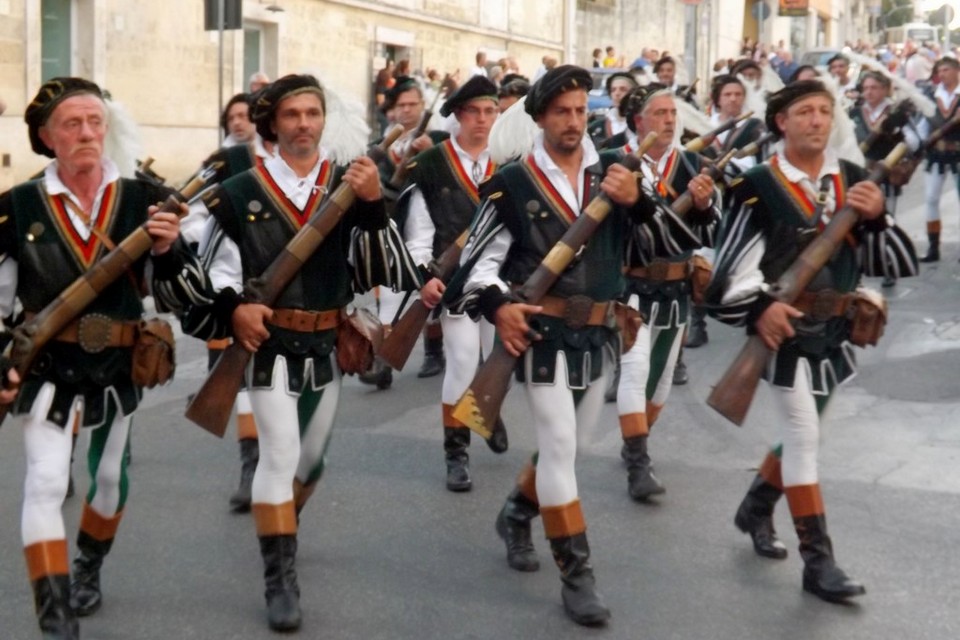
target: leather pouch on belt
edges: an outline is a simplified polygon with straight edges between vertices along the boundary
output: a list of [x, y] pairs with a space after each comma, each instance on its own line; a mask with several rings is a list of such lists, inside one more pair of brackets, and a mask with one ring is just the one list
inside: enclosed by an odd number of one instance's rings
[[629, 351], [635, 343], [639, 330], [642, 326], [643, 320], [642, 316], [639, 311], [621, 302], [615, 302], [613, 311], [615, 320], [621, 336], [621, 353], [625, 353]]
[[712, 271], [712, 265], [706, 258], [700, 255], [694, 255], [692, 259], [691, 279], [691, 296], [695, 305], [703, 305], [706, 291], [711, 279]]
[[359, 308], [349, 315], [343, 314], [337, 328], [337, 335], [336, 354], [338, 366], [344, 374], [359, 374], [368, 370], [372, 366], [375, 354], [379, 352], [384, 336], [383, 327], [375, 314], [365, 308]]
[[152, 318], [141, 321], [138, 327], [136, 340], [133, 348], [132, 367], [132, 380], [134, 384], [141, 387], [150, 388], [164, 384], [174, 377], [175, 365], [175, 342], [172, 328], [169, 323], [159, 318]]
[[866, 288], [861, 287], [856, 290], [851, 323], [850, 342], [861, 347], [876, 345], [883, 334], [887, 318], [888, 307], [887, 302], [879, 292]]

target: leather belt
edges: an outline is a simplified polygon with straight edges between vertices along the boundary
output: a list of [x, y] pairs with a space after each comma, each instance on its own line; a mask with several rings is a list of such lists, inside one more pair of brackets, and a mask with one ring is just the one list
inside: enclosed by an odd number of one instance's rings
[[960, 141], [940, 140], [934, 144], [934, 148], [936, 151], [945, 152], [949, 152], [960, 151]]
[[678, 281], [687, 279], [690, 275], [692, 271], [691, 264], [689, 260], [681, 262], [670, 262], [660, 259], [656, 259], [646, 266], [631, 268], [626, 271], [626, 275], [636, 278], [657, 281]]
[[538, 305], [542, 307], [542, 315], [564, 319], [569, 327], [577, 329], [587, 326], [606, 326], [611, 315], [613, 306], [613, 302], [594, 302], [591, 298], [584, 296], [572, 296], [568, 298], [562, 298], [554, 296], [544, 296]]
[[819, 322], [823, 322], [833, 317], [846, 317], [851, 310], [857, 295], [850, 293], [842, 293], [832, 289], [827, 289], [815, 292], [802, 291], [792, 306], [802, 312], [813, 320]]
[[79, 344], [83, 350], [89, 353], [97, 353], [108, 347], [132, 347], [135, 343], [139, 321], [113, 321], [106, 315], [93, 313], [85, 315], [67, 325], [53, 340], [61, 342]]
[[315, 312], [296, 309], [275, 309], [273, 315], [268, 324], [284, 329], [302, 332], [312, 332], [333, 329], [340, 323], [341, 310], [337, 309]]

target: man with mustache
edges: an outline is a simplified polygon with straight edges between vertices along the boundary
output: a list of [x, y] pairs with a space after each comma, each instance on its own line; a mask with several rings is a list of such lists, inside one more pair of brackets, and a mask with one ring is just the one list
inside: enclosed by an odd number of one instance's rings
[[[496, 84], [484, 76], [475, 75], [446, 100], [440, 112], [445, 117], [454, 114], [459, 128], [452, 137], [418, 155], [410, 163], [410, 184], [398, 203], [398, 224], [403, 228], [405, 241], [412, 256], [421, 267], [426, 284], [421, 292], [421, 299], [428, 308], [436, 308], [446, 287], [439, 278], [430, 276], [427, 265], [441, 254], [468, 228], [479, 203], [479, 185], [497, 170], [487, 147], [490, 131], [499, 113]], [[492, 324], [483, 319], [475, 322], [465, 314], [444, 309], [440, 316], [446, 365], [441, 395], [447, 489], [454, 492], [469, 491], [472, 485], [467, 449], [470, 442], [470, 430], [451, 415], [453, 406], [467, 388], [475, 373], [481, 354], [488, 357], [493, 345], [494, 332]], [[506, 432], [501, 423], [495, 438], [488, 439], [488, 445], [499, 454], [507, 448]]]
[[[16, 394], [11, 388], [0, 395], [0, 402], [9, 403], [23, 430], [27, 465], [21, 531], [40, 629], [49, 640], [72, 640], [79, 637], [77, 617], [93, 614], [101, 605], [100, 568], [112, 545], [123, 515], [129, 487], [124, 452], [128, 444], [132, 417], [144, 391], [132, 380], [136, 336], [143, 311], [140, 294], [148, 284], [160, 311], [177, 310], [191, 300], [207, 300], [211, 292], [204, 272], [179, 235], [179, 215], [157, 211], [156, 203], [165, 200], [171, 191], [149, 182], [121, 178], [114, 162], [104, 155], [104, 140], [110, 125], [108, 109], [99, 86], [82, 78], [64, 77], [44, 83], [24, 114], [34, 152], [53, 159], [40, 177], [17, 186], [0, 197], [0, 318], [10, 317], [15, 297], [20, 300], [28, 318], [41, 311], [72, 283], [93, 268], [104, 255], [144, 223], [153, 241], [151, 252], [100, 294], [81, 314], [42, 349]], [[88, 457], [91, 485], [84, 501], [71, 582], [61, 507], [68, 489], [72, 438], [71, 419], [78, 406], [82, 427], [92, 429]], [[3, 369], [3, 380], [13, 382], [16, 375]], [[0, 343], [6, 344], [10, 336], [1, 326]]]
[[674, 93], [663, 85], [651, 84], [628, 93], [625, 112], [630, 125], [631, 139], [621, 152], [630, 153], [645, 136], [652, 132], [657, 134], [656, 142], [644, 156], [642, 164], [643, 184], [649, 195], [667, 215], [670, 204], [688, 189], [693, 197], [693, 208], [681, 224], [683, 244], [672, 238], [663, 241], [646, 233], [635, 233], [629, 237], [625, 263], [627, 281], [624, 301], [639, 310], [645, 321], [634, 346], [622, 356], [619, 382], [616, 395], [623, 446], [622, 454], [627, 466], [629, 496], [642, 502], [666, 491], [654, 474], [648, 450], [648, 437], [668, 398], [691, 304], [692, 249], [713, 245], [713, 235], [720, 216], [718, 196], [711, 178], [701, 172], [700, 155], [680, 149], [675, 142], [678, 121]]
[[[721, 231], [714, 274], [705, 298], [713, 317], [759, 336], [770, 351], [766, 376], [781, 419], [781, 443], [768, 454], [735, 515], [735, 525], [750, 536], [757, 554], [778, 560], [787, 557], [787, 549], [776, 537], [772, 515], [776, 503], [785, 493], [804, 562], [803, 589], [827, 601], [842, 602], [865, 593], [864, 587], [836, 566], [819, 484], [817, 455], [821, 417], [836, 386], [855, 374], [852, 341], [859, 345], [874, 343], [882, 326], [861, 321], [880, 317], [876, 294], [857, 293], [861, 275], [916, 275], [916, 259], [910, 239], [885, 215], [883, 194], [860, 167], [839, 159], [828, 145], [833, 118], [835, 97], [819, 80], [796, 81], [770, 97], [765, 119], [767, 128], [783, 139], [783, 147], [769, 160], [745, 172], [733, 183], [731, 205]], [[861, 220], [793, 305], [780, 302], [772, 295], [771, 287], [836, 212], [849, 203]], [[861, 340], [855, 327], [870, 328]]]
[[[515, 375], [527, 394], [540, 453], [525, 467], [497, 519], [496, 530], [505, 542], [509, 567], [519, 571], [536, 571], [540, 565], [531, 541], [531, 520], [542, 514], [545, 533], [562, 576], [562, 598], [567, 615], [579, 625], [602, 625], [610, 615], [596, 589], [574, 467], [578, 440], [595, 424], [612, 364], [615, 334], [610, 327], [613, 301], [622, 288], [623, 238], [630, 225], [648, 223], [653, 210], [640, 192], [635, 175], [610, 157], [603, 163], [585, 132], [590, 74], [582, 68], [566, 64], [550, 70], [532, 87], [524, 107], [540, 128], [530, 155], [507, 165], [481, 186], [482, 201], [468, 239], [460, 273], [447, 292], [457, 311], [464, 308], [496, 325], [499, 338], [507, 352], [519, 358]], [[524, 283], [592, 199], [605, 192], [615, 205], [583, 250], [536, 306], [516, 302], [510, 292]]]
[[[263, 89], [252, 114], [259, 135], [278, 144], [278, 155], [206, 192], [203, 200], [211, 214], [200, 250], [210, 270], [213, 287], [220, 292], [213, 304], [188, 309], [183, 322], [185, 332], [206, 339], [229, 336], [253, 354], [247, 373], [248, 395], [259, 430], [260, 457], [252, 483], [252, 509], [264, 567], [268, 624], [272, 630], [289, 631], [300, 628], [301, 616], [296, 568], [299, 514], [324, 473], [326, 451], [338, 403], [342, 378], [334, 348], [343, 310], [357, 292], [382, 284], [398, 288], [420, 288], [419, 274], [389, 248], [401, 240], [390, 235], [376, 164], [365, 155], [347, 167], [335, 166], [320, 143], [326, 123], [325, 93], [315, 77], [307, 75], [288, 75]], [[349, 184], [357, 198], [317, 251], [306, 257], [301, 270], [279, 295], [273, 308], [249, 301], [241, 294], [245, 281], [261, 275], [342, 181]]]

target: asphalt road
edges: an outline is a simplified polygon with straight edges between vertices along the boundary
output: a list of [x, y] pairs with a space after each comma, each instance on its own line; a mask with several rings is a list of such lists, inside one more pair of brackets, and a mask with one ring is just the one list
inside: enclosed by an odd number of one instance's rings
[[[608, 405], [578, 459], [578, 475], [598, 583], [614, 615], [607, 629], [583, 629], [566, 620], [559, 600], [559, 580], [538, 522], [534, 533], [543, 568], [536, 574], [520, 574], [508, 569], [492, 523], [517, 471], [535, 447], [522, 391], [512, 392], [503, 411], [511, 434], [511, 450], [497, 457], [476, 440], [471, 448], [474, 490], [456, 495], [444, 490], [438, 379], [417, 380], [418, 353], [388, 391], [378, 392], [351, 379], [346, 382], [324, 481], [302, 516], [298, 565], [305, 621], [297, 637], [335, 639], [509, 638], [708, 639], [951, 639], [960, 636], [960, 556], [954, 551], [960, 529], [960, 274], [956, 193], [944, 196], [944, 260], [891, 290], [891, 320], [881, 346], [862, 352], [860, 375], [837, 394], [824, 428], [820, 475], [839, 564], [867, 585], [868, 594], [851, 607], [826, 604], [800, 590], [801, 561], [784, 504], [775, 518], [791, 557], [781, 562], [759, 558], [732, 524], [733, 513], [767, 447], [777, 438], [775, 420], [763, 387], [744, 427], [730, 426], [703, 402], [742, 342], [742, 333], [710, 322], [710, 344], [686, 354], [692, 382], [674, 391], [651, 440], [652, 455], [667, 492], [656, 504], [635, 504], [627, 495], [614, 405]], [[84, 640], [214, 640], [274, 638], [266, 626], [261, 565], [251, 517], [229, 514], [226, 501], [238, 478], [238, 455], [232, 429], [223, 442], [184, 421], [184, 399], [203, 379], [206, 356], [200, 342], [182, 339], [178, 375], [170, 386], [150, 393], [135, 420], [130, 501], [114, 548], [103, 569], [104, 608], [81, 623]], [[22, 438], [13, 420], [0, 431], [0, 640], [38, 638], [19, 536], [19, 512], [23, 473]], [[899, 218], [925, 252], [921, 178], [916, 179], [902, 201]], [[82, 501], [68, 499], [64, 511], [72, 545]], [[88, 486], [79, 460], [75, 467], [80, 488]]]

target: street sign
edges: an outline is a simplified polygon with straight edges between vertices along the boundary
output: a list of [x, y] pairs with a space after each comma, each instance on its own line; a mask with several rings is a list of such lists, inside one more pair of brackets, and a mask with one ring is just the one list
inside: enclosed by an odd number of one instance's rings
[[769, 5], [763, 0], [756, 0], [751, 7], [751, 13], [755, 20], [765, 20], [770, 18], [771, 12]]

